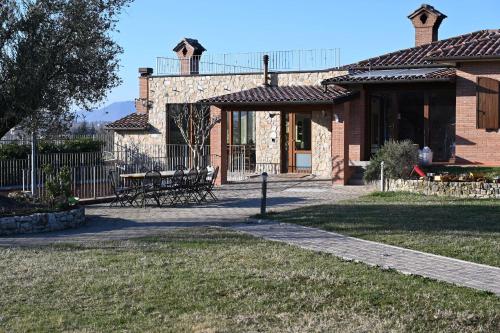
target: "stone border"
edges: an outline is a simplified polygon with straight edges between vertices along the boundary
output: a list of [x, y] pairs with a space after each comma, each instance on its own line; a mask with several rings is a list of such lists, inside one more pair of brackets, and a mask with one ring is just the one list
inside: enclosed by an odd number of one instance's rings
[[44, 213], [36, 213], [31, 215], [7, 217], [0, 218], [0, 236], [5, 236], [9, 235], [22, 234], [37, 233], [61, 230], [80, 227], [79, 226], [85, 224], [85, 207], [79, 207], [74, 209], [60, 212]]
[[387, 189], [390, 191], [394, 191], [418, 193], [428, 195], [449, 196], [453, 197], [466, 198], [491, 199], [500, 199], [500, 184], [496, 183], [472, 182], [444, 182], [424, 180], [408, 180], [399, 179], [395, 180], [387, 180]]

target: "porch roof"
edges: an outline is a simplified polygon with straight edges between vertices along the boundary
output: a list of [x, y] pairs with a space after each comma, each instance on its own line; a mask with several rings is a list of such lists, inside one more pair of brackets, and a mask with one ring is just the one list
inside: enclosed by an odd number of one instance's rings
[[127, 116], [109, 124], [105, 128], [109, 130], [116, 130], [120, 131], [131, 130], [137, 131], [138, 130], [145, 130], [149, 128], [148, 118], [149, 118], [147, 114], [139, 114], [135, 113]]
[[332, 104], [342, 102], [349, 98], [353, 97], [356, 93], [338, 86], [332, 86], [327, 89], [323, 86], [263, 86], [237, 92], [214, 97], [203, 100], [199, 102], [214, 105], [268, 105], [285, 104], [289, 105], [306, 104]]
[[451, 82], [455, 80], [456, 74], [456, 70], [452, 68], [410, 68], [408, 69], [391, 69], [367, 71], [358, 70], [346, 75], [336, 77], [324, 80], [322, 83], [323, 85], [338, 84], [351, 84], [374, 83], [400, 83], [409, 82], [413, 83], [422, 82]]

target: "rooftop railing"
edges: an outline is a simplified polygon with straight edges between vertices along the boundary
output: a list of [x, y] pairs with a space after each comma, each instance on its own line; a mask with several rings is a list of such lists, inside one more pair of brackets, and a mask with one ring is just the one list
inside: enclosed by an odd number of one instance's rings
[[269, 70], [274, 71], [296, 71], [319, 70], [340, 67], [340, 48], [333, 49], [295, 50], [263, 52], [239, 53], [209, 54], [204, 54], [200, 56], [194, 56], [187, 58], [178, 58], [158, 57], [156, 65], [156, 75], [185, 75], [208, 74], [221, 74], [244, 73], [259, 72], [263, 70], [263, 57], [265, 54], [269, 55]]

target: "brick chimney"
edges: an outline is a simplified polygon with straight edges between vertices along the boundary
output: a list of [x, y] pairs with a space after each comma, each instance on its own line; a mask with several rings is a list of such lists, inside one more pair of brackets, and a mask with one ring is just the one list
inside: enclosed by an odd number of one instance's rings
[[438, 11], [434, 7], [427, 4], [422, 4], [420, 8], [419, 8], [407, 17], [412, 21], [415, 28], [415, 46], [418, 46], [430, 43], [438, 40], [438, 31], [440, 26], [442, 22], [447, 16]]
[[180, 42], [179, 42], [173, 50], [177, 55], [180, 61], [180, 75], [194, 75], [199, 74], [199, 66], [200, 60], [202, 53], [207, 50], [195, 39], [189, 38], [185, 38]]
[[153, 73], [153, 68], [139, 68], [139, 98], [135, 100], [136, 113], [141, 114], [147, 114], [149, 110], [149, 79]]

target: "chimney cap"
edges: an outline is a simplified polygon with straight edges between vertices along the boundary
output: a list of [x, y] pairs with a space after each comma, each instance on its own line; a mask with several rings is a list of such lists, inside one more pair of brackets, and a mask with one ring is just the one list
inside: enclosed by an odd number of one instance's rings
[[197, 39], [189, 38], [184, 38], [174, 47], [173, 51], [175, 52], [179, 52], [181, 50], [187, 45], [192, 47], [194, 51], [194, 54], [200, 54], [206, 50], [198, 41]]
[[410, 19], [412, 19], [417, 16], [423, 12], [431, 13], [438, 17], [438, 18], [442, 20], [446, 18], [447, 18], [447, 16], [436, 9], [432, 6], [428, 4], [422, 4], [418, 9], [411, 13], [408, 17]]
[[138, 70], [142, 77], [143, 76], [148, 76], [153, 74], [153, 68], [141, 67], [142, 68], [138, 68], [140, 69]]

